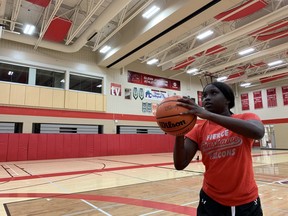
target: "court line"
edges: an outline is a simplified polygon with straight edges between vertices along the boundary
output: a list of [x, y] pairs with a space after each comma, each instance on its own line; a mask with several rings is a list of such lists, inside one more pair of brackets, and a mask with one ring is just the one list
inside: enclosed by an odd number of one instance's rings
[[155, 201], [138, 199], [134, 198], [119, 197], [115, 196], [96, 195], [86, 194], [72, 194], [50, 193], [6, 193], [2, 194], [1, 192], [0, 197], [11, 198], [15, 197], [20, 198], [18, 197], [33, 198], [52, 198], [50, 197], [56, 198], [77, 199], [81, 199], [106, 202], [120, 203], [130, 205], [138, 206], [155, 209], [160, 209], [166, 211], [173, 212], [186, 215], [195, 216], [196, 216], [196, 209], [192, 207], [183, 206], [174, 204], [166, 203]]
[[32, 176], [32, 174], [25, 170], [26, 169], [19, 166], [16, 164], [14, 164], [14, 166], [26, 173], [31, 176]]
[[[80, 199], [80, 200], [88, 205], [94, 209], [99, 211], [108, 216], [113, 216], [111, 215], [107, 212], [106, 212], [100, 208], [87, 201], [83, 199]], [[60, 189], [61, 192], [61, 190], [65, 193], [69, 193], [69, 191], [64, 187], [59, 185], [52, 181], [48, 179], [47, 180], [51, 185], [56, 186], [56, 188]]]
[[11, 169], [12, 173], [13, 171], [15, 175], [19, 176], [19, 174], [13, 169], [9, 166], [7, 165], [9, 164], [5, 164], [5, 166], [7, 166], [10, 171]]
[[[144, 216], [151, 215], [157, 213], [163, 212], [163, 210], [159, 210], [155, 211], [143, 214], [139, 215], [140, 216]], [[200, 201], [196, 200], [198, 201], [195, 201], [183, 204], [180, 206], [186, 206], [194, 203], [198, 203]]]
[[[78, 171], [63, 172], [55, 173], [42, 174], [30, 176], [22, 176], [12, 177], [0, 178], [0, 182], [3, 181], [12, 181], [23, 180], [40, 178], [53, 177], [63, 176], [70, 175], [74, 175], [92, 173], [105, 172], [121, 170], [134, 169], [151, 167], [155, 167], [168, 165], [172, 165], [175, 163], [171, 162], [167, 162], [167, 163], [148, 164], [131, 166], [121, 167], [117, 167], [101, 169], [84, 170]], [[202, 161], [193, 161], [190, 163], [197, 163]]]
[[[4, 189], [0, 189], [0, 192], [4, 191], [8, 191], [20, 189], [32, 187], [48, 184], [50, 183], [48, 182], [43, 182], [45, 183], [41, 183], [29, 185], [18, 187], [8, 188]], [[61, 182], [73, 179], [81, 178], [82, 177], [93, 174], [97, 175], [99, 174], [91, 173], [87, 173], [89, 174], [85, 174], [71, 177], [58, 180], [53, 180], [53, 182]], [[1, 182], [0, 185], [5, 183], [9, 183], [9, 181], [5, 182]]]
[[113, 216], [107, 212], [106, 212], [100, 208], [87, 201], [83, 199], [81, 199], [81, 201], [87, 204], [93, 208], [99, 211], [108, 216]]
[[[123, 167], [119, 167], [100, 169], [84, 170], [78, 171], [64, 172], [54, 173], [42, 174], [30, 176], [22, 176], [12, 177], [0, 178], [0, 182], [5, 181], [12, 181], [23, 180], [40, 178], [51, 177], [55, 177], [69, 175], [74, 175], [91, 173], [98, 172], [106, 172], [118, 170], [135, 169], [140, 168], [155, 167], [171, 165], [175, 164], [172, 162], [168, 162], [166, 163], [149, 164], [130, 166]], [[268, 155], [256, 154], [254, 155], [251, 156], [253, 157], [266, 156]], [[199, 163], [203, 161], [199, 160], [197, 161], [192, 161], [189, 163]], [[282, 152], [284, 153], [277, 153], [271, 155], [287, 154], [288, 154], [288, 153]]]
[[81, 214], [88, 213], [95, 211], [95, 209], [89, 209], [91, 210], [86, 210], [75, 212], [74, 213], [61, 215], [62, 216], [72, 216]]

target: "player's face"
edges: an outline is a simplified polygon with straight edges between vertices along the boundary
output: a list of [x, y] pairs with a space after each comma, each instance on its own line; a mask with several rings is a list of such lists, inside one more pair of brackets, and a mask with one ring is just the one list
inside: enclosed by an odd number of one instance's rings
[[229, 103], [221, 91], [215, 86], [210, 84], [211, 85], [207, 85], [203, 91], [202, 100], [203, 107], [207, 110], [211, 112], [220, 114], [226, 112], [224, 111], [229, 111], [228, 104], [229, 106]]

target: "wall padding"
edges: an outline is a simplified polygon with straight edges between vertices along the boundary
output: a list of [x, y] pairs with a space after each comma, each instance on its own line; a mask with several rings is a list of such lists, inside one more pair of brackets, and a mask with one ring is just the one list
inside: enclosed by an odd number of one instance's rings
[[90, 157], [99, 156], [122, 155], [156, 153], [172, 152], [174, 144], [174, 137], [169, 135], [157, 134], [0, 134], [0, 161], [14, 161], [37, 160], [69, 158]]

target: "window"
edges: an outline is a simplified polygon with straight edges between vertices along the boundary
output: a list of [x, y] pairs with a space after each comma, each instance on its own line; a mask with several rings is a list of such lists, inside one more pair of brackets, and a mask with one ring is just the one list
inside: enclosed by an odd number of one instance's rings
[[65, 79], [65, 75], [64, 73], [52, 71], [40, 69], [36, 69], [36, 85], [43, 86], [59, 88], [64, 88], [65, 82], [64, 77]]
[[103, 132], [103, 125], [90, 125], [78, 124], [74, 125], [70, 124], [62, 124], [44, 123], [34, 123], [33, 122], [32, 133], [50, 133], [48, 134], [55, 133], [55, 134], [62, 133], [66, 133], [73, 134], [71, 133], [84, 134], [102, 134]]
[[71, 127], [60, 127], [59, 129], [59, 133], [77, 133], [77, 128]]
[[102, 78], [83, 76], [74, 75], [70, 74], [70, 82], [69, 89], [74, 90], [90, 92], [97, 93], [102, 93]]
[[164, 134], [164, 133], [159, 127], [151, 126], [131, 126], [119, 125], [117, 126], [116, 127], [116, 133], [119, 134]]
[[14, 65], [2, 63], [0, 61], [0, 80], [2, 81], [19, 83], [28, 84], [29, 67], [20, 66], [18, 65]]
[[146, 129], [136, 129], [136, 133], [139, 134], [148, 134], [148, 130]]
[[0, 122], [0, 133], [22, 133], [23, 123], [15, 122]]

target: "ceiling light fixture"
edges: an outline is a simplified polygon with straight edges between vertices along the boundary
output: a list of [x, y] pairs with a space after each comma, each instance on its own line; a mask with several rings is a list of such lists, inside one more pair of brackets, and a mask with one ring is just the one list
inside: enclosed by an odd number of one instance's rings
[[150, 60], [146, 63], [149, 65], [151, 65], [159, 61], [159, 60], [155, 58]]
[[142, 17], [147, 19], [151, 17], [153, 15], [160, 10], [160, 8], [154, 5], [155, 6], [153, 6], [142, 15]]
[[26, 24], [23, 31], [24, 34], [32, 35], [34, 33], [35, 27], [34, 25]]
[[102, 84], [99, 84], [95, 87], [99, 88], [102, 87]]
[[224, 81], [229, 77], [225, 76], [221, 76], [223, 77], [218, 77], [216, 80], [219, 82], [223, 82]]
[[13, 71], [9, 71], [8, 74], [8, 75], [12, 76], [14, 72]]
[[108, 52], [111, 48], [110, 46], [105, 45], [102, 49], [101, 48], [99, 52], [104, 54], [104, 53]]
[[273, 66], [283, 63], [283, 60], [279, 60], [272, 62], [268, 63], [268, 66]]
[[241, 83], [240, 86], [243, 87], [247, 87], [251, 85], [251, 83]]
[[65, 83], [65, 80], [63, 79], [60, 80], [61, 83]]
[[201, 34], [197, 36], [198, 37], [196, 38], [201, 40], [213, 34], [214, 32], [211, 30], [207, 30], [209, 31], [206, 31]]
[[244, 50], [243, 50], [237, 53], [240, 55], [245, 55], [250, 53], [256, 50], [253, 48], [249, 48]]
[[195, 73], [196, 75], [199, 70], [197, 68], [193, 68], [188, 70], [187, 71], [186, 73], [195, 75]]

